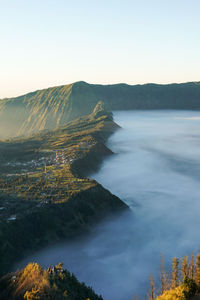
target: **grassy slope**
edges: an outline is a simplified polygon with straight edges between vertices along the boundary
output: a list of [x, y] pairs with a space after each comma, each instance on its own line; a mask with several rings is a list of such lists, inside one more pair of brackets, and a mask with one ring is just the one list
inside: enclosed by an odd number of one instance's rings
[[57, 128], [63, 125], [67, 122], [77, 118], [91, 113], [98, 101], [103, 101], [110, 110], [129, 109], [200, 109], [200, 83], [194, 83], [162, 85], [151, 84], [130, 86], [125, 84], [109, 85], [94, 85], [83, 82], [78, 82], [73, 84], [45, 89], [28, 94], [20, 97], [8, 99], [0, 101], [0, 138], [33, 133], [40, 130]]
[[98, 107], [90, 116], [76, 120], [57, 130], [46, 132], [27, 138], [4, 142], [0, 143], [0, 167], [2, 172], [0, 178], [0, 209], [0, 234], [0, 259], [0, 274], [7, 272], [12, 263], [29, 250], [38, 248], [63, 238], [69, 238], [88, 228], [91, 224], [107, 214], [122, 210], [127, 208], [123, 202], [94, 181], [82, 176], [98, 165], [103, 156], [112, 154], [110, 150], [104, 145], [104, 141], [117, 127], [108, 113]]
[[[77, 94], [76, 88], [76, 84], [69, 85], [63, 86], [37, 91], [20, 97], [4, 100], [0, 102], [0, 129], [1, 127], [0, 137], [21, 135], [25, 134], [35, 133], [41, 130], [58, 128], [66, 123], [83, 115], [91, 113], [97, 103], [94, 95], [90, 89], [83, 87]], [[91, 109], [88, 109], [89, 105]]]

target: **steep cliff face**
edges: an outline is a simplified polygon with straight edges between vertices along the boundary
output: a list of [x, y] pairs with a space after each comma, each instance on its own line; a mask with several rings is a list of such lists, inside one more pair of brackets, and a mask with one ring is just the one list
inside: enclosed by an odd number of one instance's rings
[[91, 113], [98, 102], [101, 101], [105, 104], [105, 107], [111, 110], [136, 109], [200, 109], [200, 83], [193, 83], [162, 85], [151, 84], [130, 86], [125, 84], [107, 85], [99, 85], [89, 84], [85, 82], [78, 82], [73, 84], [50, 88], [31, 93], [15, 98], [6, 99], [0, 101], [0, 138], [4, 138], [30, 134], [46, 129], [54, 129], [59, 127], [74, 119]]
[[96, 98], [89, 85], [80, 83], [78, 84], [72, 84], [64, 86], [56, 87], [38, 91], [19, 97], [0, 101], [0, 137], [15, 136], [32, 134], [45, 129], [56, 129], [63, 125], [67, 122], [92, 112], [93, 109], [97, 102]]

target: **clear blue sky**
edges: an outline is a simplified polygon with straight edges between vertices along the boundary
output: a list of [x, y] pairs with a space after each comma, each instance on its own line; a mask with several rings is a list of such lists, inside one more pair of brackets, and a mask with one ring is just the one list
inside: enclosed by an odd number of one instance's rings
[[125, 82], [131, 84], [152, 82], [161, 83], [193, 81], [200, 81], [200, 0], [194, 0], [69, 0], [0, 0], [0, 98], [14, 96], [38, 89], [82, 80], [92, 83], [114, 83]]

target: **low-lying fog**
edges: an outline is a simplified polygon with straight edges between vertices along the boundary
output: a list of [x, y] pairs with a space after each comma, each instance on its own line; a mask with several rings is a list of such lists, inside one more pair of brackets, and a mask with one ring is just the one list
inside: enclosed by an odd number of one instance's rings
[[125, 201], [131, 208], [133, 212], [132, 216], [125, 214], [115, 219], [106, 221], [98, 226], [90, 237], [69, 244], [61, 244], [41, 251], [21, 262], [17, 267], [21, 267], [30, 261], [37, 261], [45, 267], [63, 261], [65, 267], [76, 274], [78, 279], [93, 287], [96, 292], [102, 294], [105, 300], [124, 300], [133, 299], [135, 293], [143, 297], [148, 292], [148, 279], [151, 272], [155, 275], [159, 273], [160, 254], [163, 254], [167, 265], [173, 256], [179, 256], [188, 255], [197, 250], [200, 243], [200, 156], [200, 112], [182, 111], [122, 111], [114, 113], [114, 119], [122, 128], [109, 138], [108, 145], [116, 154], [104, 161], [98, 173], [92, 176], [105, 187]]

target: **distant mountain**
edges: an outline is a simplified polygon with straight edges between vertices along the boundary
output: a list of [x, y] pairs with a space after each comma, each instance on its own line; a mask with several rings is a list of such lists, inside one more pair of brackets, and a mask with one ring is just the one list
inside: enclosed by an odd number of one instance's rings
[[179, 84], [160, 85], [156, 84], [135, 85], [133, 86], [124, 84], [106, 85], [101, 85], [89, 84], [85, 82], [77, 82], [72, 84], [40, 90], [15, 98], [4, 99], [0, 101], [0, 138], [4, 138], [29, 134], [35, 133], [41, 130], [48, 129], [54, 129], [59, 127], [74, 119], [91, 113], [98, 102], [102, 101], [108, 109], [113, 110], [150, 109], [183, 109], [200, 110], [200, 82], [194, 82]]

